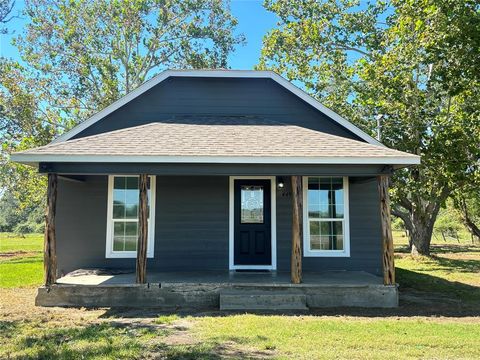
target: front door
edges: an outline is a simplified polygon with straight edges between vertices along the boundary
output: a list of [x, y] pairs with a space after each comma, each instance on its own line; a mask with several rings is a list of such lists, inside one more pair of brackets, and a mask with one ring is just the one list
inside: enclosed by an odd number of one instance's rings
[[271, 187], [270, 180], [250, 180], [243, 179], [239, 180], [234, 180], [234, 265], [253, 266], [268, 266], [272, 264], [271, 233]]

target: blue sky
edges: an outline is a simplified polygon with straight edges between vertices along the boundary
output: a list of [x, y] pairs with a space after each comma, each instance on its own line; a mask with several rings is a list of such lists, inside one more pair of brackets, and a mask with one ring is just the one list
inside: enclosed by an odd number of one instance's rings
[[[265, 34], [276, 25], [277, 19], [275, 15], [267, 11], [263, 8], [261, 0], [233, 0], [231, 3], [231, 10], [234, 16], [238, 19], [239, 23], [236, 32], [244, 34], [248, 43], [245, 46], [237, 48], [235, 52], [231, 55], [229, 64], [232, 69], [252, 69], [258, 61], [262, 45], [262, 39]], [[5, 35], [0, 35], [0, 56], [12, 58], [19, 60], [19, 54], [15, 47], [11, 45], [11, 38], [22, 32], [27, 19], [13, 19], [8, 25], [11, 34]], [[24, 7], [24, 1], [17, 0], [14, 12], [18, 13]]]

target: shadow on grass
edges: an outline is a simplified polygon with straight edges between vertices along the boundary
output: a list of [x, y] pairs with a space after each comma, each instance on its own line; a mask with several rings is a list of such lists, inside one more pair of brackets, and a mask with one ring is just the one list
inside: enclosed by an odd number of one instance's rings
[[150, 337], [156, 335], [156, 332], [148, 328], [142, 329], [123, 328], [107, 324], [93, 324], [82, 327], [49, 327], [42, 323], [30, 323], [0, 322], [0, 329], [5, 330], [2, 334], [3, 339], [8, 339], [8, 343], [0, 351], [0, 357], [30, 359], [66, 359], [89, 358], [122, 359], [138, 358], [145, 349], [144, 343], [138, 339], [143, 336]]
[[473, 273], [479, 273], [480, 278], [480, 260], [468, 259], [454, 259], [436, 256], [431, 257], [437, 262], [439, 267], [445, 268], [452, 272]]
[[[457, 253], [469, 253], [480, 254], [480, 245], [464, 244], [466, 243], [460, 244], [451, 244], [445, 243], [447, 244], [431, 244], [430, 249], [432, 255], [438, 254]], [[406, 245], [395, 245], [395, 253], [409, 254], [412, 250]]]
[[170, 332], [161, 327], [128, 323], [121, 324], [112, 322], [60, 328], [56, 327], [49, 327], [46, 323], [40, 322], [0, 321], [0, 339], [3, 345], [0, 349], [0, 358], [43, 359], [88, 359], [92, 358], [111, 359], [132, 359], [155, 358], [180, 360], [198, 359], [251, 358], [265, 358], [272, 354], [267, 351], [251, 349], [242, 349], [237, 346], [242, 343], [239, 339], [230, 343], [214, 342], [185, 344], [180, 342], [176, 344], [169, 344], [165, 341]]

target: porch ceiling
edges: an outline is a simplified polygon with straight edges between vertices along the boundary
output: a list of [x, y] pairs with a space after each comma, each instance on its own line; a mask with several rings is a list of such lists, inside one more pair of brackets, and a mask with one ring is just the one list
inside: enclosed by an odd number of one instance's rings
[[248, 163], [271, 164], [370, 164], [403, 165], [419, 164], [420, 160], [418, 156], [384, 147], [333, 135], [279, 122], [256, 118], [202, 118], [194, 117], [152, 123], [68, 141], [52, 144], [13, 154], [12, 160], [27, 164], [35, 164], [40, 162], [127, 163]]

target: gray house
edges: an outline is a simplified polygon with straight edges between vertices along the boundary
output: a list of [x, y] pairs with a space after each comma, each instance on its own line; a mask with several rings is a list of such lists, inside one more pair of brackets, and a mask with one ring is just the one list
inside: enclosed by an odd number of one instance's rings
[[12, 155], [12, 160], [37, 167], [41, 174], [48, 174], [49, 182], [47, 219], [45, 237], [45, 286], [38, 290], [37, 303], [41, 305], [143, 306], [186, 307], [220, 306], [224, 309], [297, 308], [339, 305], [366, 306], [396, 306], [398, 297], [394, 276], [393, 253], [389, 214], [388, 180], [394, 169], [419, 164], [420, 157], [388, 148], [275, 73], [267, 71], [169, 71], [162, 73], [47, 145]]

